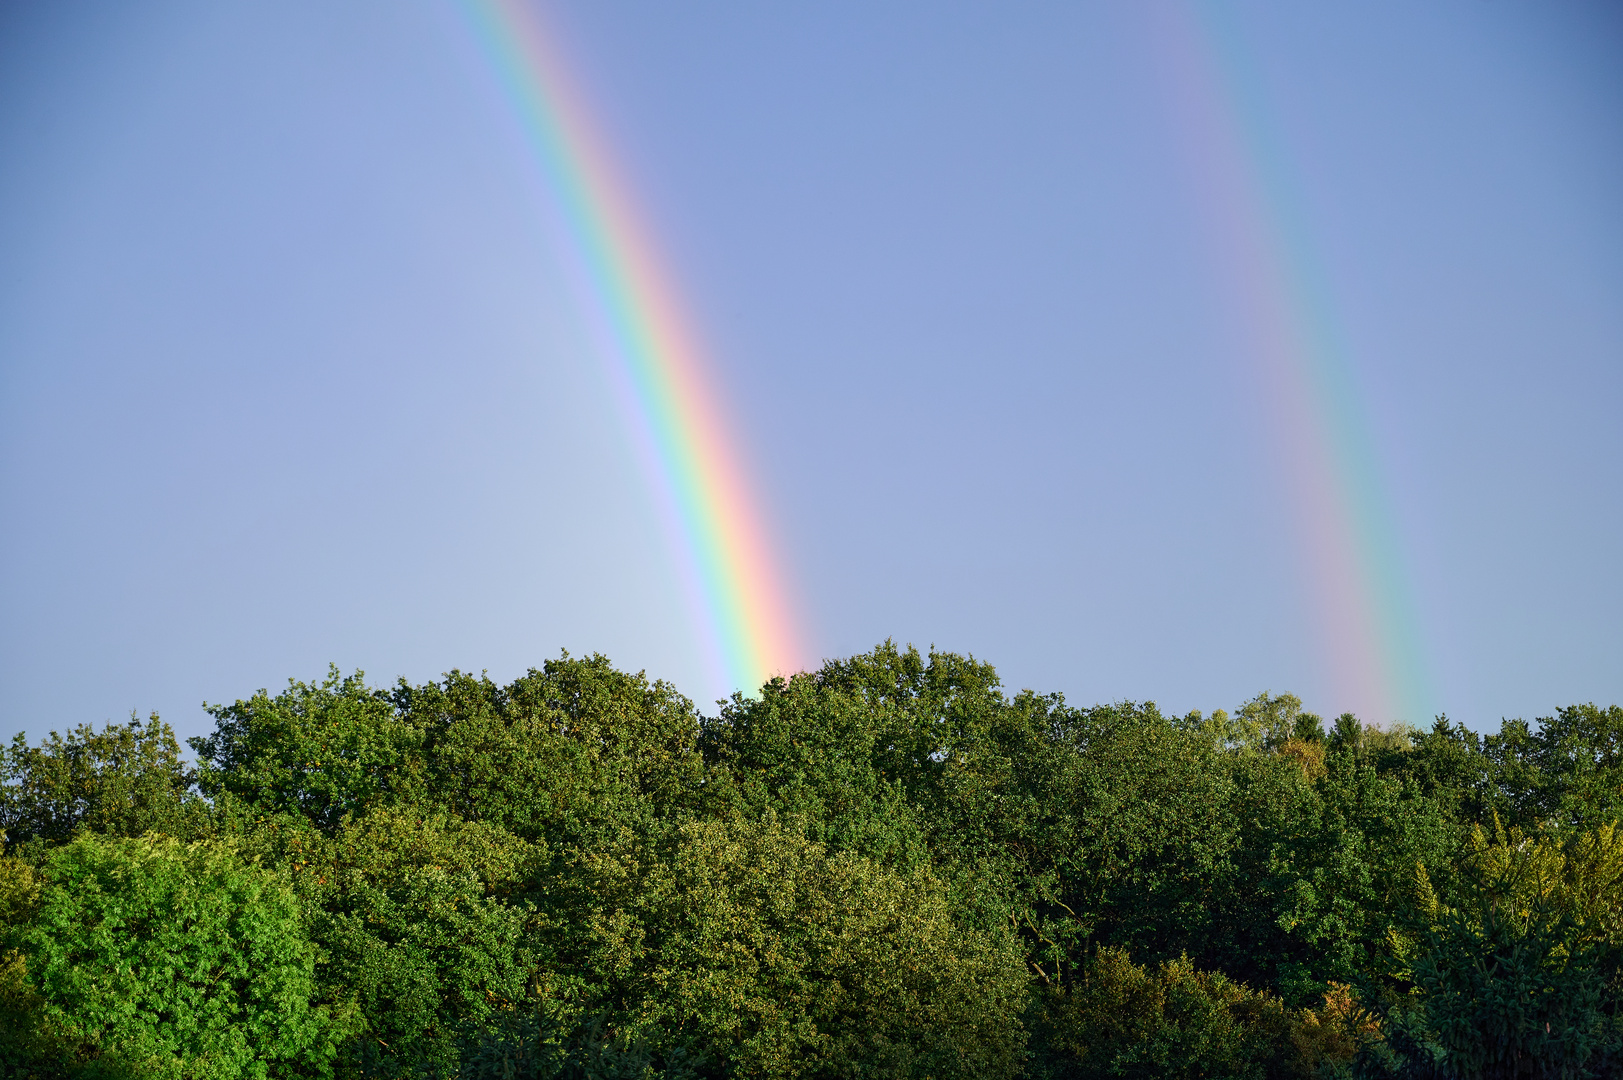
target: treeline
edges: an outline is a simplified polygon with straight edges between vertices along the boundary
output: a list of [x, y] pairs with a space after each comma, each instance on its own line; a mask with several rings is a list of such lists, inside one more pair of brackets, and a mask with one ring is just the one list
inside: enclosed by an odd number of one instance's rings
[[1429, 731], [1373, 729], [1346, 714], [1327, 726], [1292, 696], [1263, 694], [1233, 714], [1165, 716], [1151, 703], [1072, 708], [1057, 695], [1005, 694], [988, 664], [888, 645], [734, 698], [708, 717], [669, 685], [568, 655], [505, 686], [455, 671], [437, 683], [371, 688], [357, 673], [210, 708], [217, 725], [188, 761], [158, 718], [11, 743], [0, 788], [0, 1074], [9, 1077], [803, 1077], [1581, 1077], [1623, 1073], [1623, 835], [1623, 708], [1581, 705], [1483, 737], [1440, 718]]

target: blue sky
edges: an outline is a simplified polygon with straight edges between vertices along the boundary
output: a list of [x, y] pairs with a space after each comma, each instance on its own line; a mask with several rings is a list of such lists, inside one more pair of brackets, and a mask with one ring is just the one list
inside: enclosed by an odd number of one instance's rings
[[[504, 93], [454, 3], [11, 3], [0, 15], [0, 734], [160, 712], [186, 734], [208, 728], [199, 706], [340, 668], [422, 680], [454, 667], [510, 678], [567, 647], [670, 679], [703, 705], [733, 688], [709, 684], [650, 493], [572, 289], [547, 190]], [[1224, 262], [1146, 8], [1130, 4], [661, 4], [617, 0], [544, 9], [708, 344], [818, 656], [849, 655], [888, 637], [989, 659], [1011, 686], [1063, 691], [1073, 702], [1151, 698], [1171, 710], [1231, 708], [1263, 689], [1292, 690], [1329, 715], [1362, 704], [1334, 679], [1270, 411], [1232, 316]], [[1623, 701], [1623, 16], [1603, 3], [1225, 5], [1336, 321], [1406, 578], [1416, 642], [1438, 709], [1479, 729], [1576, 701]]]

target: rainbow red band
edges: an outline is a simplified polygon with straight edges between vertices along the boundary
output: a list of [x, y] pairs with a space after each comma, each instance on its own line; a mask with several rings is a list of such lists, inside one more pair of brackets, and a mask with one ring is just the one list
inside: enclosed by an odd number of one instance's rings
[[803, 660], [784, 584], [727, 420], [668, 276], [661, 269], [649, 230], [639, 222], [631, 201], [536, 13], [518, 0], [465, 0], [467, 8], [500, 75], [551, 186], [581, 263], [613, 361], [612, 377], [669, 521], [693, 614], [720, 684], [748, 691], [773, 674], [791, 672]]
[[1173, 0], [1150, 9], [1194, 157], [1200, 193], [1208, 200], [1223, 268], [1257, 367], [1301, 526], [1301, 543], [1318, 610], [1324, 653], [1338, 707], [1357, 711], [1367, 719], [1423, 724], [1430, 716], [1432, 702], [1416, 612], [1389, 498], [1348, 351], [1342, 340], [1302, 214], [1297, 211], [1283, 149], [1272, 135], [1255, 68], [1220, 6]]

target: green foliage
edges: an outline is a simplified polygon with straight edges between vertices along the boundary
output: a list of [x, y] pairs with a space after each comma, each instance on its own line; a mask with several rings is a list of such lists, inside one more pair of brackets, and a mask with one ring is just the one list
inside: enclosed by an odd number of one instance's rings
[[689, 1080], [698, 1076], [698, 1062], [678, 1047], [659, 1059], [645, 1040], [609, 1032], [599, 1017], [573, 1029], [553, 1019], [530, 1012], [502, 1012], [462, 1039], [460, 1062], [451, 1076], [458, 1080], [649, 1080]]
[[[901, 690], [902, 701], [868, 701], [847, 672], [833, 665], [814, 675], [799, 675], [767, 685], [758, 700], [735, 697], [704, 730], [704, 750], [710, 766], [706, 795], [710, 813], [757, 815], [768, 809], [803, 823], [812, 839], [883, 861], [906, 865], [927, 857], [924, 828], [908, 788], [919, 789], [922, 776], [939, 767], [929, 756], [940, 748], [920, 738], [919, 726], [929, 727], [933, 718], [918, 721], [913, 694]], [[903, 669], [897, 682], [924, 681], [925, 670], [916, 653], [901, 655], [891, 648], [879, 658]]]
[[415, 687], [402, 683], [392, 696], [401, 722], [422, 735], [427, 802], [463, 819], [497, 825], [525, 839], [566, 847], [591, 847], [633, 821], [641, 828], [691, 801], [704, 776], [698, 748], [699, 722], [691, 703], [667, 684], [616, 671], [602, 655], [578, 660], [565, 655], [503, 688], [453, 671], [442, 683]]
[[43, 1014], [41, 997], [27, 980], [27, 961], [22, 951], [10, 942], [20, 926], [32, 917], [38, 902], [39, 880], [31, 865], [16, 857], [0, 857], [0, 1076], [31, 1080], [54, 1080], [65, 1075], [66, 1062], [73, 1056], [74, 1048], [51, 1026]]
[[17, 981], [8, 989], [29, 1012], [33, 1034], [70, 1050], [76, 1075], [227, 1080], [284, 1075], [289, 1068], [322, 1072], [332, 1057], [337, 1026], [323, 1010], [311, 1008], [314, 953], [304, 936], [293, 892], [272, 873], [244, 864], [229, 847], [156, 838], [108, 840], [87, 834], [49, 853], [29, 885], [26, 909], [19, 912], [15, 884], [4, 944]]
[[768, 815], [759, 821], [697, 822], [683, 826], [671, 856], [611, 871], [629, 885], [602, 914], [597, 948], [615, 999], [641, 1003], [626, 1012], [630, 1027], [691, 1046], [719, 1067], [723, 1075], [801, 1077], [847, 1076], [992, 1077], [1012, 1075], [1019, 1058], [1021, 1009], [1026, 978], [1013, 935], [977, 931], [956, 921], [944, 887], [925, 871], [895, 872], [851, 853], [833, 853]]
[[1257, 992], [1218, 973], [1197, 970], [1185, 956], [1148, 968], [1132, 963], [1125, 950], [1106, 947], [1090, 958], [1072, 984], [1041, 995], [1037, 1074], [1052, 1080], [1091, 1080], [1095, 1078], [1239, 1078], [1308, 1077], [1351, 1063], [1356, 1049], [1357, 1014], [1344, 994], [1329, 999], [1323, 1011], [1289, 1010], [1278, 997]]
[[1395, 960], [1383, 999], [1390, 1048], [1413, 1069], [1422, 1067], [1467, 1080], [1529, 1076], [1562, 1078], [1604, 1074], [1623, 1062], [1623, 1036], [1614, 999], [1623, 931], [1623, 839], [1612, 824], [1585, 834], [1525, 836], [1515, 827], [1507, 831], [1497, 822], [1491, 839], [1480, 826], [1474, 830], [1470, 848], [1449, 885], [1455, 903], [1443, 903], [1424, 869], [1417, 870], [1411, 918], [1396, 938]]
[[1304, 711], [1299, 697], [1288, 693], [1275, 696], [1265, 691], [1241, 707], [1231, 725], [1232, 732], [1227, 740], [1229, 744], [1251, 748], [1278, 749], [1291, 739], [1322, 741], [1325, 736], [1322, 721], [1318, 716]]
[[209, 709], [217, 722], [188, 768], [169, 729], [155, 718], [14, 743], [0, 757], [0, 918], [0, 1076], [789, 1077], [1113, 1076], [1584, 1075], [1616, 1071], [1623, 972], [1623, 857], [1613, 824], [1623, 809], [1623, 710], [1582, 705], [1482, 736], [1440, 717], [1430, 731], [1373, 727], [1346, 713], [1328, 725], [1291, 694], [1262, 693], [1232, 712], [1167, 717], [1149, 702], [1072, 707], [1060, 695], [1006, 694], [993, 667], [970, 657], [887, 644], [735, 696], [707, 718], [671, 686], [566, 654], [506, 685], [459, 672], [381, 690], [341, 673]]
[[1555, 717], [1542, 719], [1530, 753], [1530, 763], [1539, 775], [1536, 806], [1543, 817], [1566, 827], [1591, 828], [1623, 818], [1623, 708], [1615, 705], [1603, 709], [1589, 703], [1559, 709]]
[[1294, 755], [1283, 753], [1239, 759], [1235, 765], [1236, 793], [1228, 811], [1243, 824], [1228, 885], [1217, 898], [1213, 931], [1196, 954], [1200, 963], [1281, 992], [1295, 1005], [1318, 999], [1328, 981], [1347, 981], [1370, 964], [1391, 923], [1393, 909], [1416, 865], [1443, 866], [1454, 856], [1455, 832], [1447, 818], [1404, 777], [1384, 774], [1366, 760], [1346, 753], [1329, 755], [1322, 775], [1311, 778]]
[[193, 778], [183, 762], [172, 729], [153, 714], [145, 724], [134, 718], [127, 724], [108, 724], [100, 733], [84, 724], [62, 736], [53, 731], [41, 745], [31, 748], [22, 732], [14, 738], [9, 750], [0, 750], [0, 828], [10, 846], [31, 841], [64, 842], [82, 828], [109, 835], [137, 836], [150, 830], [185, 834], [199, 829], [205, 808], [191, 791]]
[[422, 779], [421, 732], [397, 716], [389, 694], [366, 687], [361, 673], [342, 678], [334, 667], [320, 685], [290, 681], [289, 688], [272, 699], [263, 689], [249, 700], [208, 708], [218, 724], [213, 735], [190, 741], [200, 760], [199, 779], [201, 789], [227, 811], [239, 803], [262, 815], [283, 815], [302, 819], [317, 829], [331, 830], [376, 806], [409, 800]]
[[[1241, 842], [1240, 823], [1227, 810], [1236, 795], [1235, 778], [1229, 756], [1196, 735], [1176, 728], [1151, 706], [1127, 705], [1061, 713], [1052, 718], [1069, 748], [1061, 762], [1061, 813], [1068, 842], [1056, 852], [1055, 909], [1042, 910], [1049, 928], [1043, 934], [1059, 942], [1068, 922], [1094, 942], [1119, 945], [1161, 958], [1197, 951], [1213, 934], [1222, 894], [1233, 884], [1233, 857]], [[1081, 956], [1081, 941], [1068, 947], [1069, 963]]]
[[313, 940], [322, 948], [324, 979], [357, 1004], [367, 1026], [345, 1054], [378, 1075], [393, 1075], [429, 1066], [448, 1067], [456, 1061], [458, 1031], [525, 997], [537, 959], [526, 935], [535, 920], [535, 908], [512, 895], [536, 853], [532, 847], [502, 830], [439, 815], [419, 818], [392, 810], [378, 811], [328, 837], [312, 831], [258, 837], [288, 867], [307, 914]]

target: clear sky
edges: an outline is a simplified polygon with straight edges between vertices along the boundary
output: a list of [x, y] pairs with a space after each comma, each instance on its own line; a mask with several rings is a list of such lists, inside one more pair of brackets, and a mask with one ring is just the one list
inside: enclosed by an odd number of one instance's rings
[[[1297, 691], [1315, 711], [1424, 722], [1440, 711], [1480, 729], [1576, 701], [1623, 702], [1623, 9], [1563, 0], [1314, 4], [593, 2], [541, 9], [701, 336], [794, 599], [808, 664], [893, 639], [971, 653], [996, 665], [1010, 687], [1064, 692], [1073, 703], [1150, 698], [1170, 710], [1232, 708], [1263, 689]], [[454, 667], [508, 679], [566, 648], [670, 679], [703, 706], [727, 692], [705, 665], [674, 552], [570, 275], [551, 188], [463, 8], [450, 0], [170, 4], [21, 0], [0, 6], [0, 735], [159, 712], [186, 735], [209, 728], [200, 706], [339, 668], [422, 681]], [[1410, 673], [1408, 689], [1381, 694], [1366, 645]], [[1360, 574], [1335, 561], [1342, 541], [1367, 553]]]

